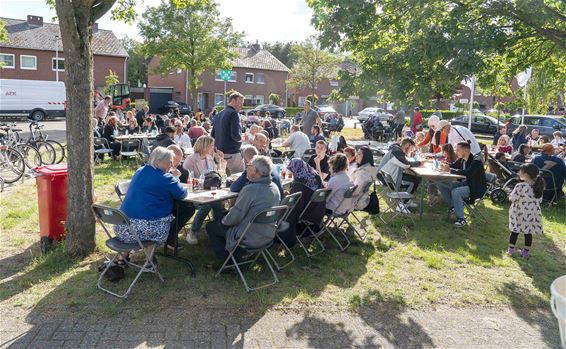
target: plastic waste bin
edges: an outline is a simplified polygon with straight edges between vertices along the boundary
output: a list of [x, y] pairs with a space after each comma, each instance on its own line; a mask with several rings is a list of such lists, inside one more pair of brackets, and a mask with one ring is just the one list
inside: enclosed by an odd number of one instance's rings
[[67, 204], [67, 165], [46, 165], [35, 168], [38, 199], [38, 206], [40, 229], [40, 236], [41, 248], [43, 252], [48, 250], [53, 240], [59, 240], [64, 236]]
[[551, 308], [558, 321], [559, 325], [559, 329], [562, 347], [566, 349], [566, 274], [554, 280], [551, 286]]

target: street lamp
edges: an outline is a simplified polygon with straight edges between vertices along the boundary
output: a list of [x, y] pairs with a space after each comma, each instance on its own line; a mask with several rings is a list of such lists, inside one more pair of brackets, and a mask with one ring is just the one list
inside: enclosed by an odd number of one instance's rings
[[58, 42], [60, 38], [59, 35], [57, 35], [55, 36], [56, 50], [56, 60], [55, 64], [56, 78], [57, 83], [59, 80], [59, 63], [58, 46]]

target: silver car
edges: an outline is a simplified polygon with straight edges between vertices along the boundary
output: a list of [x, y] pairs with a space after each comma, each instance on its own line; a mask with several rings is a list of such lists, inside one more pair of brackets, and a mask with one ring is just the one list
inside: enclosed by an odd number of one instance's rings
[[393, 115], [385, 111], [384, 109], [375, 107], [368, 107], [359, 112], [357, 118], [360, 122], [364, 122], [368, 119], [370, 115], [374, 115], [378, 117], [381, 122], [388, 122], [393, 116]]

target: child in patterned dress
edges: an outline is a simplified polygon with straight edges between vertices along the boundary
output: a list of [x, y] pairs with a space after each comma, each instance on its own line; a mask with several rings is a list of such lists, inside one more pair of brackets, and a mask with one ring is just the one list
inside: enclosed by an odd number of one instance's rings
[[525, 164], [520, 167], [518, 175], [522, 181], [516, 185], [509, 197], [511, 204], [509, 211], [509, 227], [510, 233], [509, 240], [508, 255], [511, 256], [515, 253], [515, 246], [519, 234], [523, 234], [525, 238], [525, 247], [519, 252], [523, 258], [528, 258], [532, 243], [532, 236], [535, 234], [543, 234], [542, 219], [542, 215], [540, 206], [545, 184], [544, 180], [540, 177], [538, 167], [532, 164]]

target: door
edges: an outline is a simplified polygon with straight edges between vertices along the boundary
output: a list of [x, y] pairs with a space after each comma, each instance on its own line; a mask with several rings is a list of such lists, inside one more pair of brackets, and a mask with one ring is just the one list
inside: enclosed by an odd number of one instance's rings
[[149, 112], [153, 114], [157, 114], [161, 112], [161, 108], [168, 103], [168, 101], [172, 100], [172, 95], [173, 95], [172, 91], [164, 91], [161, 88], [160, 91], [150, 91], [149, 108], [150, 106]]

